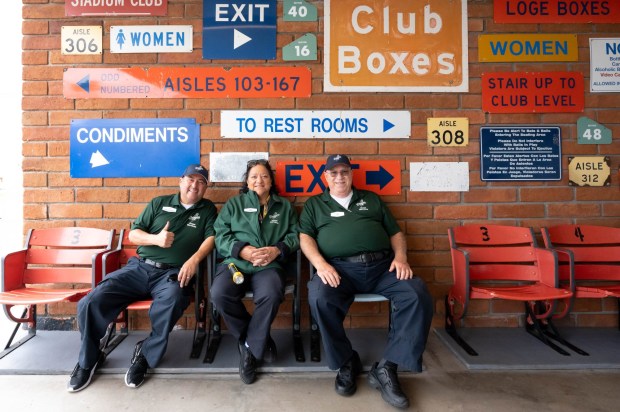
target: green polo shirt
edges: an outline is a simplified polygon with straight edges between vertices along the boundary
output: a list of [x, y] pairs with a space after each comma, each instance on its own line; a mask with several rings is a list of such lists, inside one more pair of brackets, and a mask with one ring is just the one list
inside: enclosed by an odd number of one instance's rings
[[131, 229], [138, 229], [151, 234], [157, 234], [163, 229], [167, 222], [171, 222], [168, 230], [175, 234], [173, 245], [169, 248], [163, 248], [153, 245], [138, 247], [138, 253], [140, 257], [180, 267], [197, 251], [205, 239], [215, 235], [213, 225], [217, 215], [217, 210], [214, 204], [208, 199], [202, 199], [187, 210], [180, 202], [180, 195], [178, 194], [156, 197], [151, 201], [133, 223]]
[[277, 267], [282, 268], [282, 264], [288, 256], [282, 256], [265, 267], [255, 267], [249, 262], [239, 258], [238, 254], [243, 247], [248, 244], [255, 247], [277, 246], [281, 251], [285, 250], [289, 254], [299, 249], [298, 221], [296, 211], [289, 201], [279, 196], [272, 194], [268, 203], [267, 215], [263, 219], [262, 223], [259, 222], [260, 203], [255, 191], [249, 191], [228, 200], [222, 208], [214, 225], [216, 233], [216, 246], [218, 253], [225, 257], [224, 263], [234, 262], [240, 271], [247, 273], [252, 273], [270, 267]]
[[326, 258], [345, 257], [357, 255], [364, 253], [391, 250], [390, 237], [401, 231], [400, 227], [383, 201], [373, 192], [353, 188], [353, 195], [348, 209], [344, 208], [330, 196], [329, 188], [322, 194], [311, 197], [306, 201], [300, 217], [300, 232], [305, 234], [315, 239], [322, 255]]

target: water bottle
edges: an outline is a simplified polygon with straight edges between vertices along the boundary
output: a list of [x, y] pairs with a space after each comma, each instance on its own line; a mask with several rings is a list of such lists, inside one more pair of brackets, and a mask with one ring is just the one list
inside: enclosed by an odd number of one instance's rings
[[235, 264], [231, 262], [231, 263], [228, 264], [228, 268], [230, 272], [232, 275], [232, 279], [235, 284], [241, 284], [244, 282], [244, 278], [243, 274], [239, 271]]

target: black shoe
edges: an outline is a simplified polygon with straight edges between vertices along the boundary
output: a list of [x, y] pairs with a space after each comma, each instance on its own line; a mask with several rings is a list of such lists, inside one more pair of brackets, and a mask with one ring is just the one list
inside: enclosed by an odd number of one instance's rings
[[144, 382], [147, 371], [149, 367], [148, 363], [146, 359], [141, 352], [142, 344], [142, 340], [136, 344], [132, 358], [131, 363], [132, 363], [125, 376], [125, 382], [127, 386], [133, 388], [137, 388], [141, 386]]
[[269, 337], [266, 344], [263, 356], [263, 361], [267, 363], [272, 363], [276, 360], [277, 356], [277, 348], [274, 340], [273, 340], [270, 335]]
[[78, 362], [70, 376], [70, 380], [67, 386], [67, 392], [76, 392], [85, 389], [90, 383], [93, 375], [97, 367], [102, 364], [105, 359], [105, 354], [101, 351], [99, 357], [95, 364], [89, 369], [85, 369], [81, 367]]
[[342, 396], [352, 396], [356, 391], [357, 387], [356, 382], [356, 378], [362, 370], [362, 365], [358, 353], [354, 351], [353, 355], [345, 364], [341, 366], [335, 380], [335, 389], [338, 394]]
[[378, 363], [375, 363], [368, 374], [368, 383], [374, 388], [380, 390], [384, 401], [397, 408], [403, 409], [409, 407], [409, 401], [405, 394], [402, 392], [398, 378], [397, 373], [395, 369], [383, 367], [378, 369]]
[[256, 359], [249, 349], [245, 345], [245, 343], [240, 340], [238, 343], [239, 354], [240, 354], [239, 372], [241, 379], [245, 384], [252, 384], [256, 379], [256, 375], [257, 363]]

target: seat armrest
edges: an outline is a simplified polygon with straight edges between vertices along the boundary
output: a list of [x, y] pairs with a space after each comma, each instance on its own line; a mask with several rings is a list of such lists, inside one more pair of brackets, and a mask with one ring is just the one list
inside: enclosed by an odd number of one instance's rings
[[27, 249], [22, 250], [9, 253], [2, 257], [0, 271], [1, 269], [0, 280], [0, 291], [4, 292], [13, 290], [24, 286], [23, 277], [26, 264]]

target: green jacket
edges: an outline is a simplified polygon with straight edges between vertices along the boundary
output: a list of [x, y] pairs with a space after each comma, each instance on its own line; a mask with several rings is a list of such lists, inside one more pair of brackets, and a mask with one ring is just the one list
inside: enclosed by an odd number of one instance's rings
[[[234, 262], [240, 271], [244, 273], [253, 273], [268, 268], [276, 267], [282, 269], [289, 255], [299, 249], [298, 221], [296, 211], [289, 201], [279, 196], [272, 194], [268, 204], [268, 212], [262, 223], [259, 223], [259, 216], [260, 206], [258, 197], [255, 192], [249, 191], [228, 200], [219, 213], [214, 225], [216, 236], [215, 240], [218, 253], [225, 258], [224, 263]], [[240, 258], [239, 253], [247, 244], [255, 247], [276, 246], [280, 251], [280, 257], [267, 266], [263, 267], [254, 267], [251, 263]]]

